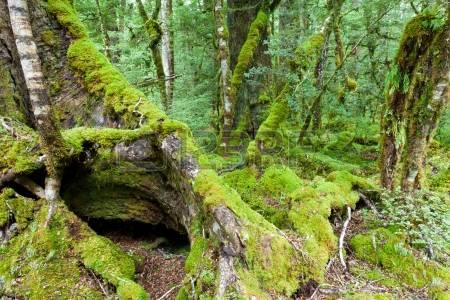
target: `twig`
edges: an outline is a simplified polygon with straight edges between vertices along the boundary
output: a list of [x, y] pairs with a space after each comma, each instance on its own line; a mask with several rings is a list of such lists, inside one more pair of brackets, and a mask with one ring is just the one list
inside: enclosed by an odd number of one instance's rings
[[105, 289], [103, 285], [102, 285], [100, 281], [97, 277], [93, 271], [88, 269], [91, 274], [94, 278], [97, 283], [105, 296], [108, 297], [109, 295], [109, 294]]
[[343, 229], [342, 229], [339, 241], [339, 253], [340, 261], [345, 270], [347, 270], [347, 266], [343, 255], [343, 248], [344, 240], [348, 225], [351, 219], [351, 209], [348, 205], [347, 207], [347, 212], [348, 216], [346, 220], [343, 225]]
[[138, 108], [142, 101], [142, 99], [143, 98], [139, 97], [138, 102], [135, 104], [133, 112], [139, 115], [139, 127], [141, 127], [143, 123], [144, 118], [144, 114], [138, 110]]
[[359, 192], [360, 199], [364, 201], [363, 202], [374, 212], [374, 214], [378, 216], [379, 214], [375, 206], [364, 194], [360, 193]]
[[177, 288], [181, 287], [181, 285], [177, 285], [175, 286], [170, 289], [164, 294], [159, 298], [156, 300], [161, 300], [165, 299], [168, 295], [169, 296], [172, 291]]

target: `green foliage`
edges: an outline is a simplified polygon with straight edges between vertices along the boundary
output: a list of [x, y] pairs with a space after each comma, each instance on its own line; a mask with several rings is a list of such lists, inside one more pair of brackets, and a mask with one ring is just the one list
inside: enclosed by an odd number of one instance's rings
[[400, 232], [407, 236], [410, 244], [417, 248], [429, 251], [432, 246], [434, 257], [445, 262], [449, 259], [450, 251], [448, 240], [450, 233], [450, 206], [443, 195], [423, 190], [412, 194], [407, 194], [400, 192], [383, 192], [381, 196], [382, 204], [381, 215], [385, 225], [396, 226]]
[[450, 283], [450, 278], [448, 270], [431, 261], [427, 262], [416, 257], [413, 250], [406, 245], [404, 235], [396, 233], [393, 229], [380, 228], [369, 232], [366, 234], [361, 234], [354, 237], [351, 241], [351, 245], [355, 252], [356, 257], [380, 266], [402, 282], [412, 287], [422, 288], [426, 285], [431, 292], [437, 292], [447, 289]]

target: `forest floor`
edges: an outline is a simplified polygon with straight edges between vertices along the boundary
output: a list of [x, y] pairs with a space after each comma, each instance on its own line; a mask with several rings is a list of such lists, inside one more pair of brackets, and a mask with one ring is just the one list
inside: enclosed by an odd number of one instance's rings
[[180, 288], [185, 275], [184, 266], [185, 260], [189, 250], [187, 242], [183, 236], [173, 235], [162, 229], [149, 226], [137, 223], [114, 223], [106, 225], [90, 225], [100, 234], [108, 238], [115, 243], [125, 252], [134, 258], [136, 262], [136, 281], [145, 289], [152, 299], [168, 300], [175, 299]]
[[[332, 256], [328, 264], [325, 279], [325, 283], [319, 285], [317, 282], [310, 282], [302, 287], [297, 295], [292, 298], [295, 300], [300, 300], [307, 299], [311, 300], [334, 299], [340, 299], [344, 296], [345, 299], [365, 299], [371, 295], [396, 295], [401, 299], [422, 300], [429, 299], [425, 289], [415, 289], [408, 287], [388, 287], [379, 283], [380, 280], [369, 280], [360, 274], [363, 272], [372, 270], [374, 266], [362, 260], [356, 258], [351, 248], [345, 246], [347, 269], [344, 268], [339, 259], [338, 253]], [[344, 245], [348, 244], [352, 237], [367, 230], [366, 224], [362, 215], [361, 210], [356, 210], [353, 214], [348, 226]], [[335, 233], [338, 237], [342, 230], [342, 223], [335, 219], [333, 226]]]

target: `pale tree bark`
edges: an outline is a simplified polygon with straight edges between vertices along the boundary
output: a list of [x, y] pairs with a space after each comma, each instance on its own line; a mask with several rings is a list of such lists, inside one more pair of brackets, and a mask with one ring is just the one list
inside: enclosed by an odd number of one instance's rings
[[8, 5], [10, 16], [11, 27], [16, 42], [16, 46], [27, 88], [33, 114], [35, 121], [35, 125], [38, 130], [45, 155], [46, 164], [48, 175], [45, 181], [45, 197], [50, 203], [49, 214], [47, 220], [47, 224], [50, 219], [58, 199], [65, 157], [68, 155], [60, 132], [54, 118], [48, 93], [41, 67], [41, 63], [34, 40], [29, 15], [28, 8], [26, 0], [8, 0]]
[[230, 77], [231, 79], [230, 62], [229, 43], [223, 5], [224, 5], [223, 0], [216, 0], [214, 9], [216, 26], [216, 33], [218, 45], [218, 52], [220, 72], [220, 98], [221, 98], [219, 110], [220, 114], [222, 130], [231, 130], [232, 124], [232, 106], [230, 96]]
[[174, 66], [174, 58], [173, 37], [173, 33], [171, 29], [172, 5], [172, 0], [161, 0], [160, 21], [161, 19], [161, 30], [162, 34], [161, 39], [161, 53], [162, 61], [165, 77], [165, 83], [168, 106], [171, 107], [173, 100], [173, 94], [175, 77]]

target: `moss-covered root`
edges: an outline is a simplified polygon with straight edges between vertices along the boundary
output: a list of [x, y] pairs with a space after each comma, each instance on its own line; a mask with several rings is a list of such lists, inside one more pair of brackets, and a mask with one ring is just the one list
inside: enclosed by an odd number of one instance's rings
[[396, 232], [391, 228], [379, 228], [364, 234], [360, 234], [354, 237], [351, 241], [351, 246], [355, 253], [356, 257], [382, 267], [394, 280], [400, 284], [405, 284], [414, 288], [422, 288], [426, 287], [434, 299], [449, 299], [450, 295], [450, 273], [448, 268], [445, 268], [432, 261], [425, 261], [416, 257], [414, 252], [406, 243], [406, 238]]
[[[147, 299], [148, 297], [143, 288], [133, 281], [135, 268], [133, 259], [122, 251], [114, 244], [105, 238], [97, 236], [90, 228], [65, 208], [63, 204], [59, 205], [49, 227], [43, 227], [47, 214], [48, 207], [43, 205], [35, 211], [35, 206], [29, 204], [26, 209], [15, 209], [15, 216], [19, 216], [21, 233], [0, 247], [0, 294], [13, 295], [30, 299], [103, 299], [102, 293], [86, 279], [88, 275], [86, 268], [90, 269], [116, 287], [119, 299]], [[14, 198], [10, 192], [7, 201], [15, 207], [21, 207], [14, 203], [22, 202], [22, 198]], [[7, 197], [2, 193], [2, 200]]]
[[[218, 263], [213, 263], [217, 266], [215, 286], [216, 294], [211, 296], [234, 298], [239, 296], [249, 299], [253, 297], [260, 299], [271, 299], [271, 294], [283, 298], [290, 297], [297, 288], [301, 267], [301, 259], [299, 254], [285, 237], [270, 223], [244, 203], [237, 192], [226, 185], [218, 175], [212, 171], [201, 171], [194, 182], [194, 191], [202, 199], [202, 205], [206, 217], [203, 226], [210, 230], [210, 237], [205, 242], [201, 229], [199, 236], [193, 240], [192, 250], [186, 264], [189, 273], [198, 266], [208, 265], [204, 258], [208, 256], [208, 249], [214, 249], [218, 256]], [[186, 292], [192, 293], [187, 285]], [[229, 284], [223, 285], [224, 282]]]

